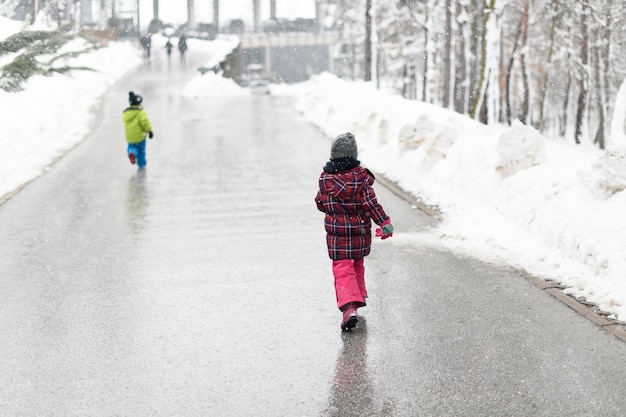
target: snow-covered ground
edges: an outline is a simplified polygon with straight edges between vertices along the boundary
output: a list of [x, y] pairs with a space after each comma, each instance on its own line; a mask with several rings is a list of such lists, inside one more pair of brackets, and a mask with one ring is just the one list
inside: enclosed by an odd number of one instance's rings
[[[304, 116], [328, 134], [328, 139], [349, 130], [356, 135], [361, 161], [427, 203], [438, 207], [443, 216], [441, 223], [428, 233], [417, 235], [396, 231], [392, 240], [400, 244], [439, 245], [491, 262], [506, 263], [567, 286], [567, 292], [587, 299], [626, 322], [626, 191], [626, 164], [623, 151], [616, 147], [606, 153], [589, 144], [576, 146], [562, 139], [546, 138], [527, 126], [484, 126], [463, 116], [428, 104], [411, 101], [374, 89], [371, 84], [343, 81], [329, 74], [322, 74], [305, 83], [293, 86], [272, 86], [273, 94], [291, 95]], [[92, 108], [107, 88], [127, 71], [141, 62], [141, 53], [127, 42], [111, 42], [107, 48], [77, 58], [70, 64], [97, 67], [97, 72], [76, 72], [71, 76], [35, 77], [26, 84], [26, 90], [19, 93], [0, 92], [4, 123], [0, 124], [0, 198], [41, 174], [49, 164], [88, 135]], [[181, 94], [191, 97], [250, 94], [229, 80], [209, 73], [192, 79]], [[232, 38], [212, 42], [189, 40], [212, 55], [206, 67], [214, 66], [233, 46]], [[0, 17], [0, 40], [22, 28]], [[613, 143], [623, 142], [623, 133], [614, 133]], [[624, 102], [616, 106], [623, 112]], [[621, 127], [621, 119], [612, 125]], [[80, 41], [73, 41], [78, 49]]]

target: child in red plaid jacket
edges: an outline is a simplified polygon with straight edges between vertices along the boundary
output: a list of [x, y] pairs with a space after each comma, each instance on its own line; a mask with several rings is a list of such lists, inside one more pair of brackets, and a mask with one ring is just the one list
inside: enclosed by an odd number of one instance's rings
[[374, 176], [370, 171], [362, 167], [357, 159], [357, 146], [354, 136], [349, 132], [337, 137], [332, 143], [330, 161], [325, 165], [319, 180], [319, 190], [315, 199], [318, 209], [325, 213], [325, 225], [328, 253], [331, 260], [338, 308], [343, 312], [341, 324], [342, 330], [348, 330], [356, 326], [358, 319], [356, 309], [366, 305], [367, 293], [364, 276], [364, 257], [370, 253], [371, 241], [371, 221], [382, 227], [377, 230], [377, 235], [384, 239], [392, 236], [393, 227], [389, 218], [382, 207], [378, 202], [373, 188]]

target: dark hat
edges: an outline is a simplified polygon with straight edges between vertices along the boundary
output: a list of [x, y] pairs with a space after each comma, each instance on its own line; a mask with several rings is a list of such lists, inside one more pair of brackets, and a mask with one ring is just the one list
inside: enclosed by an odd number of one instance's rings
[[129, 92], [129, 103], [132, 105], [139, 105], [141, 104], [143, 100], [141, 96], [140, 95], [136, 95], [133, 91]]
[[351, 133], [347, 132], [336, 137], [331, 146], [331, 154], [330, 159], [332, 160], [341, 158], [346, 157], [350, 157], [357, 158], [358, 151], [356, 142], [354, 137]]

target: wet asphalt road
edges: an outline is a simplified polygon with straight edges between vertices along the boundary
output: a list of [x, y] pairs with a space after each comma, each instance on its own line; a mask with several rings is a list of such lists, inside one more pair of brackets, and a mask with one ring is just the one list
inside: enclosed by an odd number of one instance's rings
[[[377, 192], [397, 231], [392, 239], [376, 243], [365, 264], [370, 296], [357, 330], [341, 334], [321, 216], [313, 203], [319, 172], [329, 153], [330, 140], [299, 118], [287, 96], [185, 99], [180, 90], [204, 60], [191, 52], [187, 66], [155, 59], [121, 81], [105, 97], [91, 136], [0, 208], [0, 416], [576, 416], [626, 416], [626, 346], [507, 268], [489, 266], [439, 250], [429, 233], [433, 221], [378, 185]], [[130, 89], [142, 94], [156, 135], [148, 144], [148, 168], [142, 175], [126, 159], [120, 119]]]

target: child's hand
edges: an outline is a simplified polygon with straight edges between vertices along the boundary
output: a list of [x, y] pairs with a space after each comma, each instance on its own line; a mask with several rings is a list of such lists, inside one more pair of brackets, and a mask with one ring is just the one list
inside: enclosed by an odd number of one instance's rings
[[383, 240], [393, 236], [393, 232], [387, 233], [384, 232], [384, 228], [377, 228], [376, 231], [376, 236], [381, 238]]
[[393, 236], [393, 227], [389, 218], [385, 222], [381, 223], [381, 227], [376, 229], [376, 236], [381, 238], [383, 240]]
[[149, 138], [152, 139], [154, 135], [152, 131], [149, 131], [148, 134]]

